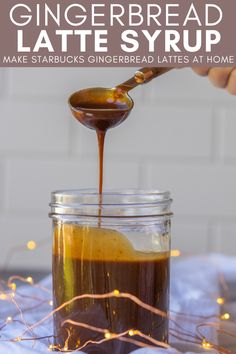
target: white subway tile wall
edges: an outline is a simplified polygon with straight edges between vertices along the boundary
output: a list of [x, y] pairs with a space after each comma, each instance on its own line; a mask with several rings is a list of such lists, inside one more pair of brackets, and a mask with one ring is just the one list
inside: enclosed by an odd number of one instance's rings
[[[130, 117], [123, 125], [109, 133], [107, 137], [105, 167], [105, 188], [149, 188], [170, 189], [174, 199], [173, 208], [175, 215], [173, 222], [173, 246], [188, 254], [212, 252], [236, 253], [236, 99], [223, 91], [213, 88], [207, 79], [198, 77], [189, 69], [173, 71], [143, 87], [137, 88], [131, 95], [135, 101], [135, 108]], [[48, 217], [50, 193], [54, 189], [69, 188], [97, 187], [97, 145], [94, 133], [80, 125], [71, 117], [67, 104], [69, 94], [81, 88], [95, 86], [112, 86], [132, 75], [134, 68], [112, 68], [25, 69], [0, 69], [0, 230], [1, 234], [0, 267], [35, 269], [39, 268], [49, 270], [51, 262], [51, 225]], [[35, 251], [28, 251], [26, 245], [29, 240], [35, 240], [38, 246]]]

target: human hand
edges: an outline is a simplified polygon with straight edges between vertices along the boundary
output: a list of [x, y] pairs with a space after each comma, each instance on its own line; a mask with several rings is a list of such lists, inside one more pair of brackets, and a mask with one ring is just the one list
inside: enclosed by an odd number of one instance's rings
[[196, 73], [201, 76], [207, 76], [214, 86], [226, 89], [230, 94], [235, 95], [236, 95], [236, 68], [234, 67], [214, 67], [210, 68], [202, 67], [194, 67], [193, 69], [195, 73]]

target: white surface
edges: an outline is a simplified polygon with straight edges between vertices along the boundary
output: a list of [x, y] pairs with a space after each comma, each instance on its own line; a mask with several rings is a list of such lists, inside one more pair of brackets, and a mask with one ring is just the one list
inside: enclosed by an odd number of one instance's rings
[[[235, 254], [236, 244], [236, 190], [235, 186], [236, 174], [236, 141], [235, 137], [236, 119], [236, 98], [212, 87], [207, 79], [197, 77], [190, 69], [173, 71], [143, 87], [137, 88], [131, 94], [135, 101], [135, 110], [124, 125], [112, 131], [107, 138], [105, 173], [105, 188], [153, 187], [172, 190], [174, 201], [173, 207], [175, 214], [173, 232], [173, 247], [190, 253], [215, 251]], [[134, 72], [134, 68], [119, 68], [27, 69], [0, 69], [0, 227], [2, 243], [0, 251], [0, 267], [4, 263], [6, 255], [16, 244], [24, 246], [27, 241], [33, 239], [37, 241], [48, 239], [47, 244], [33, 253], [25, 252], [15, 253], [9, 265], [13, 267], [50, 269], [51, 257], [51, 248], [50, 244], [51, 230], [47, 215], [49, 210], [48, 205], [51, 191], [58, 188], [89, 187], [97, 185], [97, 146], [94, 133], [78, 124], [71, 116], [67, 104], [67, 99], [70, 93], [79, 89], [90, 86], [110, 86], [127, 78]], [[146, 123], [150, 124], [150, 128], [145, 128]]]
[[[172, 265], [171, 284], [171, 317], [183, 328], [194, 334], [197, 324], [202, 323], [202, 318], [194, 318], [190, 315], [205, 316], [219, 315], [219, 307], [215, 299], [220, 295], [219, 288], [219, 274], [223, 274], [228, 279], [235, 280], [236, 268], [236, 259], [230, 259], [226, 257], [219, 257], [215, 256], [209, 257], [196, 257], [174, 260]], [[48, 341], [45, 340], [41, 341], [37, 341], [33, 347], [31, 342], [11, 343], [0, 341], [0, 352], [7, 354], [25, 354], [29, 353], [34, 354], [42, 354], [48, 351]], [[50, 306], [46, 305], [40, 307], [32, 312], [25, 312], [24, 317], [27, 322], [32, 324], [44, 317], [50, 310]], [[12, 339], [22, 335], [24, 328], [17, 323], [10, 324], [1, 331], [2, 339]], [[21, 294], [40, 297], [46, 300], [51, 300], [51, 295], [34, 288], [28, 286], [19, 290]], [[39, 336], [52, 335], [52, 320], [46, 322], [41, 326], [34, 330], [35, 334]], [[1, 320], [15, 312], [15, 306], [5, 306], [0, 310]], [[30, 300], [25, 297], [15, 297], [19, 302], [22, 309], [31, 306], [35, 306], [34, 301]], [[139, 354], [163, 353], [170, 354], [175, 352], [174, 349], [163, 351], [159, 349], [155, 350], [151, 350], [144, 349], [134, 353]], [[213, 342], [217, 345], [217, 334], [208, 327], [204, 333], [208, 341]], [[182, 344], [187, 349], [182, 352], [202, 352], [201, 346], [191, 345], [187, 347], [183, 340]], [[46, 279], [43, 283], [44, 286], [50, 287], [50, 279]], [[170, 338], [173, 347], [176, 347], [176, 339]], [[206, 322], [214, 321], [216, 317], [209, 317]], [[170, 328], [175, 328], [174, 322], [170, 320]], [[182, 342], [178, 340], [178, 348]], [[178, 312], [175, 316], [173, 311]], [[28, 339], [31, 334], [27, 333]], [[184, 318], [180, 313], [185, 314]]]

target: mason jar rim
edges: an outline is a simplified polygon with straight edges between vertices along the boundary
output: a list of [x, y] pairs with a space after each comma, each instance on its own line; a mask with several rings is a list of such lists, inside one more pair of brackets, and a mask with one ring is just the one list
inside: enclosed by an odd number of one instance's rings
[[172, 215], [170, 208], [172, 201], [169, 191], [150, 190], [138, 189], [123, 189], [105, 190], [101, 196], [97, 190], [92, 188], [90, 189], [82, 189], [60, 190], [53, 191], [51, 195], [51, 201], [50, 205], [51, 209], [50, 218], [59, 215], [91, 216], [98, 217], [98, 216], [115, 218], [122, 217], [140, 217]]
[[[108, 196], [112, 196], [116, 197], [121, 196], [128, 196], [133, 197], [137, 196], [141, 197], [150, 196], [155, 197], [159, 201], [170, 200], [170, 192], [168, 191], [151, 190], [135, 189], [112, 189], [108, 190], [104, 190], [102, 194], [103, 198]], [[92, 188], [88, 188], [86, 189], [80, 189], [60, 190], [56, 190], [51, 193], [52, 198], [57, 202], [62, 203], [63, 201], [67, 201], [69, 197], [71, 202], [73, 200], [79, 202], [79, 198], [84, 197], [100, 197], [99, 193], [96, 189]], [[84, 198], [84, 201], [81, 201], [81, 204], [100, 204], [96, 202], [95, 203], [87, 202]], [[147, 203], [144, 200], [142, 203], [143, 204]], [[107, 203], [110, 205], [111, 203]]]

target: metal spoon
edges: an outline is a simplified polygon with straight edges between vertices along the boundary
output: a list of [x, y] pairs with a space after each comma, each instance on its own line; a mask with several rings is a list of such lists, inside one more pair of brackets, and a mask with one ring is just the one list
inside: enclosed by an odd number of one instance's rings
[[101, 88], [99, 87], [86, 89], [76, 92], [70, 96], [69, 103], [72, 113], [76, 119], [89, 128], [98, 131], [105, 131], [122, 123], [129, 115], [134, 105], [132, 98], [128, 94], [128, 92], [137, 86], [146, 83], [159, 76], [171, 70], [173, 68], [159, 68], [152, 67], [148, 68], [143, 68], [137, 71], [133, 77], [121, 84], [116, 86], [115, 88]]

